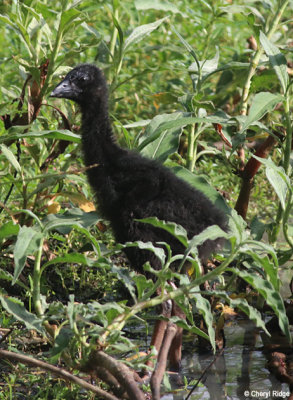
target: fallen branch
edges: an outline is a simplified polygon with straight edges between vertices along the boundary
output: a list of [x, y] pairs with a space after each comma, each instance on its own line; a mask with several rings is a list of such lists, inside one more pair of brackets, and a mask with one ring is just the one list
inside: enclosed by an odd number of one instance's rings
[[92, 366], [92, 369], [95, 370], [95, 366], [101, 366], [110, 372], [113, 376], [125, 390], [128, 395], [130, 400], [145, 400], [144, 393], [140, 389], [137, 384], [134, 378], [134, 373], [124, 364], [116, 360], [112, 357], [100, 350], [96, 350], [91, 353], [87, 367]]
[[87, 390], [89, 390], [106, 400], [119, 400], [117, 397], [83, 380], [63, 369], [44, 362], [25, 355], [15, 353], [5, 350], [0, 350], [0, 358], [6, 359], [14, 361], [35, 367], [37, 367], [50, 372], [65, 380], [76, 384], [82, 387]]

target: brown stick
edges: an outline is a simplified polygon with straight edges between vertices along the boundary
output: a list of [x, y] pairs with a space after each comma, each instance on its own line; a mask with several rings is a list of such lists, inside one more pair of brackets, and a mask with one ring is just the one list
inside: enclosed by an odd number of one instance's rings
[[50, 372], [56, 375], [61, 378], [74, 383], [82, 387], [87, 390], [89, 390], [107, 400], [119, 400], [117, 397], [109, 393], [108, 393], [101, 389], [92, 385], [85, 381], [73, 375], [67, 371], [61, 368], [57, 367], [36, 359], [23, 355], [4, 350], [0, 350], [0, 358], [7, 359], [18, 362], [23, 363], [35, 367], [37, 367]]
[[150, 381], [152, 393], [152, 400], [160, 400], [160, 385], [163, 378], [164, 373], [166, 369], [168, 353], [173, 340], [177, 332], [177, 326], [173, 323], [169, 322], [165, 333], [163, 341], [161, 345], [157, 360], [156, 366], [153, 373]]
[[115, 377], [122, 387], [124, 387], [126, 392], [128, 395], [130, 400], [145, 400], [145, 396], [138, 386], [134, 379], [133, 372], [131, 372], [129, 368], [124, 364], [116, 360], [100, 350], [96, 350], [98, 351], [93, 351], [90, 358], [90, 362], [96, 365], [102, 366], [106, 369]]
[[117, 379], [105, 368], [101, 366], [95, 366], [95, 371], [94, 371], [96, 374], [98, 379], [102, 380], [104, 382], [108, 385], [109, 385], [110, 389], [114, 394], [116, 396], [120, 399], [120, 398], [124, 398], [127, 397], [128, 399], [127, 393], [126, 396], [122, 396], [125, 394], [125, 387], [121, 386]]
[[[253, 186], [253, 180], [262, 163], [253, 157], [251, 157], [244, 167], [243, 171], [241, 171], [242, 183], [241, 189], [235, 206], [235, 209], [240, 216], [244, 219], [246, 219], [247, 212], [250, 196], [251, 190]], [[255, 153], [255, 155], [261, 158], [267, 158], [270, 152], [277, 142], [275, 138], [269, 135], [264, 142], [259, 146]]]

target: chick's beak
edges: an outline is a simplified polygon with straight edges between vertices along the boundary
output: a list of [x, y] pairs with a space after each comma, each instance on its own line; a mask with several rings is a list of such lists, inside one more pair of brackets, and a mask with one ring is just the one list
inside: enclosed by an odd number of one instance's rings
[[65, 78], [62, 82], [57, 85], [55, 89], [51, 92], [50, 97], [63, 98], [69, 98], [71, 97], [73, 93], [73, 89], [69, 80]]

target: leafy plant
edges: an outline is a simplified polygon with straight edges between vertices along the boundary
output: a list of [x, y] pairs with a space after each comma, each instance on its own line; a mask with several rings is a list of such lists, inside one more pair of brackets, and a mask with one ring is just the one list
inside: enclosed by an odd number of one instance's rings
[[[174, 300], [186, 315], [186, 319], [173, 318], [169, 321], [210, 342], [215, 351], [220, 327], [215, 304], [224, 304], [245, 314], [260, 329], [269, 334], [264, 315], [264, 306], [269, 306], [287, 340], [291, 340], [285, 306], [280, 294], [282, 284], [280, 275], [286, 263], [292, 268], [292, 147], [290, 47], [290, 26], [286, 18], [290, 18], [291, 4], [287, 1], [230, 5], [221, 0], [196, 4], [186, 1], [176, 5], [160, 1], [75, 1], [67, 0], [46, 2], [26, 0], [0, 4], [0, 37], [7, 45], [0, 48], [1, 94], [0, 160], [2, 164], [0, 190], [1, 198], [0, 255], [1, 303], [1, 328], [19, 325], [34, 331], [49, 343], [49, 353], [43, 355], [48, 368], [62, 359], [67, 370], [74, 369], [89, 373], [97, 356], [100, 364], [124, 369], [114, 356], [137, 369], [143, 367], [145, 359], [125, 360], [128, 352], [138, 352], [138, 345], [127, 333], [127, 328], [149, 320], [149, 310], [169, 299]], [[161, 271], [153, 271], [148, 264], [144, 269], [154, 276], [154, 281], [130, 271], [121, 256], [124, 246], [114, 243], [110, 230], [94, 208], [85, 176], [79, 149], [79, 115], [73, 105], [52, 102], [48, 97], [56, 79], [79, 62], [94, 62], [104, 69], [110, 85], [110, 102], [114, 128], [120, 142], [169, 166], [176, 174], [201, 190], [230, 216], [230, 231], [228, 236], [213, 226], [190, 240], [182, 227], [151, 218], [143, 221], [173, 234], [186, 248], [183, 255], [172, 255], [169, 244], [127, 243], [155, 253], [162, 263]], [[216, 259], [216, 267], [203, 272], [197, 257], [197, 246], [210, 237], [224, 237], [230, 243]], [[79, 285], [81, 290], [98, 285], [112, 288], [110, 294], [99, 290], [100, 297], [85, 299], [67, 288], [69, 281]], [[6, 382], [7, 398], [12, 398], [16, 377], [12, 372]], [[231, 194], [229, 206], [208, 182]], [[240, 278], [257, 298], [256, 302], [236, 284]], [[100, 397], [109, 395], [111, 385], [106, 379]], [[171, 279], [180, 282], [180, 287], [173, 291], [168, 284]], [[216, 284], [213, 290], [201, 290], [204, 282]], [[10, 349], [18, 350], [11, 331]], [[1, 352], [1, 357], [12, 360], [17, 356]], [[36, 394], [48, 399], [52, 393], [48, 391]], [[261, 140], [257, 147], [251, 150], [250, 143]], [[190, 266], [187, 275], [183, 270], [187, 260]], [[205, 328], [199, 328], [199, 316], [203, 319]], [[174, 262], [180, 266], [176, 271], [171, 268]], [[155, 295], [159, 287], [162, 295]], [[49, 278], [55, 272], [53, 283]]]

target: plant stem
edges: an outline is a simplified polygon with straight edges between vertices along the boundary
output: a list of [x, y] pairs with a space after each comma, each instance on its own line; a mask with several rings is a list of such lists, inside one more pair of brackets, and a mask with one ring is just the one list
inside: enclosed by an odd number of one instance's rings
[[235, 250], [221, 265], [208, 273], [195, 279], [191, 283], [180, 288], [167, 293], [163, 293], [156, 297], [139, 303], [134, 305], [131, 309], [127, 309], [124, 313], [120, 314], [117, 318], [115, 318], [111, 325], [109, 325], [104, 333], [100, 338], [100, 343], [106, 343], [106, 340], [109, 334], [115, 330], [121, 330], [124, 326], [128, 319], [132, 317], [143, 310], [147, 308], [156, 306], [168, 300], [173, 300], [178, 297], [182, 295], [188, 297], [191, 290], [197, 287], [202, 284], [206, 281], [213, 279], [223, 273], [228, 267], [237, 255], [237, 250]]
[[[114, 26], [113, 31], [110, 44], [110, 54], [112, 55], [112, 59], [114, 59], [115, 47], [117, 39], [118, 33], [118, 29]], [[114, 16], [118, 21], [118, 9], [115, 9], [114, 12]], [[109, 62], [111, 61], [109, 58]]]
[[292, 191], [290, 191], [289, 194], [286, 208], [284, 212], [283, 221], [283, 233], [285, 238], [287, 242], [293, 250], [293, 242], [292, 238], [288, 235], [288, 221], [292, 207]]
[[288, 174], [290, 165], [291, 145], [292, 141], [292, 128], [290, 115], [291, 115], [289, 98], [289, 94], [287, 94], [285, 102], [285, 108], [286, 128], [286, 134], [285, 149], [284, 154], [283, 167], [285, 171], [286, 174]]
[[[47, 76], [43, 86], [40, 92], [39, 97], [41, 100], [44, 96], [51, 82], [54, 68], [57, 57], [62, 43], [63, 37], [63, 32], [61, 28], [62, 13], [61, 13], [60, 16], [59, 24], [55, 42], [54, 45], [53, 51], [52, 51], [48, 66]], [[62, 11], [63, 12], [64, 8], [66, 4], [64, 2], [63, 4]]]
[[[284, 104], [286, 124], [286, 137], [284, 153], [283, 162], [283, 167], [286, 174], [289, 174], [290, 162], [291, 149], [292, 137], [292, 128], [290, 114], [290, 108], [289, 95], [287, 92], [286, 97]], [[289, 237], [287, 233], [287, 226], [286, 228], [288, 218], [285, 217], [286, 210], [290, 210], [290, 204], [292, 195], [291, 191], [287, 202], [288, 206], [287, 205], [285, 212], [283, 209], [281, 203], [279, 203], [276, 219], [270, 237], [270, 243], [276, 243], [277, 239], [280, 229], [282, 220], [283, 220], [283, 232], [286, 239], [289, 245], [291, 246], [292, 242]]]
[[40, 291], [41, 269], [41, 258], [43, 249], [44, 237], [42, 237], [40, 241], [39, 247], [36, 255], [34, 267], [33, 282], [33, 302], [36, 313], [39, 318], [43, 315], [43, 311], [40, 298]]
[[[260, 59], [263, 53], [263, 49], [264, 48], [260, 47], [253, 56], [251, 61], [250, 66], [244, 87], [242, 95], [241, 104], [241, 108], [240, 112], [242, 116], [247, 114], [249, 92], [251, 84], [251, 80], [257, 68]], [[271, 26], [269, 30], [266, 34], [269, 40], [276, 30], [282, 15], [289, 1], [290, 0], [285, 0], [279, 8], [274, 17]]]
[[187, 160], [187, 166], [188, 168], [192, 173], [193, 169], [193, 162], [195, 150], [194, 146], [195, 136], [195, 124], [191, 125], [188, 136], [188, 141]]

